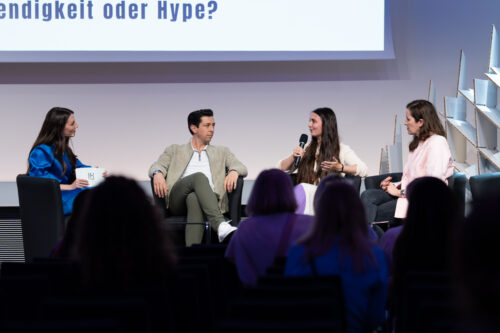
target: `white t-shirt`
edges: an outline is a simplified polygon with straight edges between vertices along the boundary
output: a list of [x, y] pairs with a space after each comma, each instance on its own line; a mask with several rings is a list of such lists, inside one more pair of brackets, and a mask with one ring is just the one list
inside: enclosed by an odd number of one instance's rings
[[199, 172], [203, 173], [207, 178], [212, 189], [215, 192], [214, 184], [213, 183], [209, 160], [206, 150], [206, 146], [200, 153], [193, 147], [193, 153], [192, 157], [185, 170], [181, 178], [183, 178], [193, 174]]

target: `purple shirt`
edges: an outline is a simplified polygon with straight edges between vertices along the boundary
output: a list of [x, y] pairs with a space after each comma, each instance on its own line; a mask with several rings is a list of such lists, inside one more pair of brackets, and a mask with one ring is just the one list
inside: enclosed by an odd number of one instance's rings
[[230, 242], [225, 255], [226, 257], [234, 260], [241, 281], [246, 285], [256, 285], [259, 276], [265, 275], [266, 269], [272, 265], [277, 254], [279, 243], [287, 221], [294, 215], [295, 219], [283, 256], [286, 256], [291, 245], [299, 238], [304, 235], [309, 228], [313, 219], [313, 216], [285, 213], [261, 216], [253, 216], [241, 222]]
[[391, 228], [387, 230], [381, 238], [380, 241], [379, 245], [382, 249], [385, 254], [390, 267], [392, 267], [393, 263], [393, 251], [395, 243], [401, 232], [403, 228], [403, 226], [396, 226], [398, 227]]

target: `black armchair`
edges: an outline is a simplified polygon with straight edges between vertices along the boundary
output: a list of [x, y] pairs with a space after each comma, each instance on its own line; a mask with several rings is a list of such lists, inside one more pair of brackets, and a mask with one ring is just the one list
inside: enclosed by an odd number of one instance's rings
[[473, 202], [481, 201], [494, 198], [496, 197], [500, 197], [500, 172], [494, 172], [496, 173], [484, 174], [470, 177], [469, 181], [472, 198]]
[[26, 262], [30, 262], [36, 257], [48, 257], [52, 250], [63, 235], [64, 231], [64, 218], [60, 188], [60, 184], [56, 180], [48, 178], [33, 177], [25, 175], [18, 175], [16, 180], [18, 191], [22, 232], [23, 238], [25, 258]]
[[365, 185], [365, 189], [376, 189], [380, 188], [380, 184], [384, 179], [388, 177], [392, 177], [392, 182], [398, 182], [400, 181], [402, 177], [402, 173], [401, 172], [397, 172], [395, 173], [390, 173], [372, 176], [366, 177], [364, 180]]
[[[454, 195], [458, 211], [463, 217], [465, 213], [465, 194], [466, 178], [464, 174], [455, 172], [454, 174], [447, 179], [449, 188], [451, 189]], [[392, 177], [392, 181], [395, 182], [400, 181], [402, 177], [402, 173], [389, 173], [385, 174], [367, 177], [365, 179], [365, 189], [378, 189], [382, 180], [390, 176]]]
[[[228, 199], [229, 211], [224, 215], [232, 221], [232, 224], [236, 226], [241, 221], [241, 203], [244, 181], [242, 176], [238, 176], [237, 185], [235, 190], [228, 194]], [[155, 205], [160, 211], [164, 213], [165, 220], [169, 225], [171, 227], [175, 229], [180, 229], [184, 230], [187, 222], [186, 216], [174, 216], [169, 213], [165, 206], [165, 200], [157, 196], [154, 191], [153, 178], [150, 178], [150, 182]], [[205, 233], [204, 239], [206, 244], [211, 242], [211, 231], [210, 226], [207, 221], [203, 222]]]

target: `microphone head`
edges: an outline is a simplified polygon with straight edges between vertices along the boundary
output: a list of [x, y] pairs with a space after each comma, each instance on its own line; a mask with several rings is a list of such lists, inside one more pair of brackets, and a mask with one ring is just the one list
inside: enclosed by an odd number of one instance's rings
[[308, 135], [306, 134], [301, 134], [299, 141], [299, 143], [303, 143], [303, 144], [307, 143], [308, 139]]

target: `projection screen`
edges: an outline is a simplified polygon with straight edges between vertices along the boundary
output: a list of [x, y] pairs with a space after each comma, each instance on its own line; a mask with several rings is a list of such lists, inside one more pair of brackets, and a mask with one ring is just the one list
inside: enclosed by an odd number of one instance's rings
[[385, 0], [307, 0], [191, 0], [177, 1], [151, 0], [12, 0], [0, 2], [0, 28], [2, 32], [0, 44], [0, 62], [120, 62], [181, 61], [272, 61], [305, 60], [373, 59], [386, 59], [394, 57], [388, 5]]

